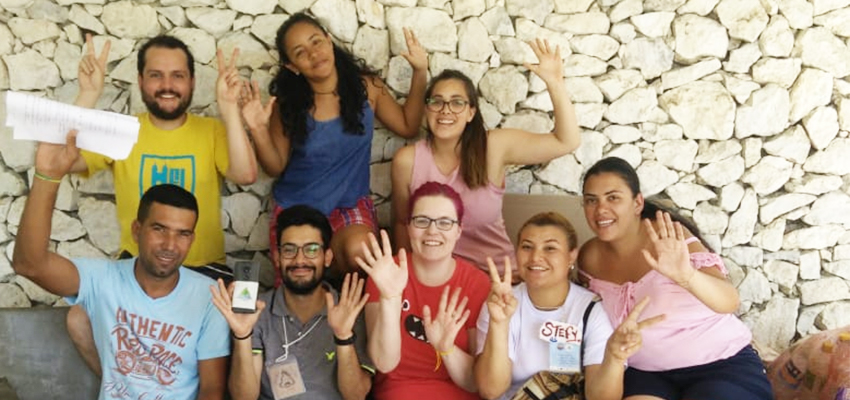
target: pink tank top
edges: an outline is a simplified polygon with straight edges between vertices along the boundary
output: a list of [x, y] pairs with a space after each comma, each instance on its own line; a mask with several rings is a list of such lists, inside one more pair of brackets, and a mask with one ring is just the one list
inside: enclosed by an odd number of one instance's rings
[[516, 261], [513, 246], [507, 235], [502, 214], [502, 209], [504, 189], [490, 183], [485, 187], [470, 190], [459, 173], [459, 168], [455, 168], [449, 175], [442, 174], [436, 165], [430, 148], [426, 140], [420, 140], [414, 146], [414, 159], [412, 176], [409, 189], [411, 193], [425, 182], [434, 181], [448, 185], [458, 192], [464, 204], [464, 215], [462, 223], [462, 234], [454, 249], [455, 255], [465, 258], [484, 271], [488, 270], [486, 257], [492, 257], [499, 269], [500, 275], [503, 271], [503, 261], [505, 256], [509, 256], [514, 270], [516, 272]]
[[[734, 314], [717, 314], [685, 289], [653, 269], [636, 282], [627, 282], [621, 285], [595, 278], [580, 270], [581, 274], [589, 279], [589, 288], [602, 297], [602, 304], [615, 330], [638, 302], [648, 296], [652, 299], [640, 316], [640, 320], [660, 314], [666, 314], [666, 319], [642, 331], [642, 348], [627, 361], [631, 367], [646, 371], [662, 371], [706, 364], [731, 357], [751, 342], [752, 333]], [[728, 272], [720, 257], [713, 253], [692, 253], [690, 257], [692, 266], [697, 269], [718, 265], [725, 276]], [[687, 243], [698, 240], [692, 236]]]

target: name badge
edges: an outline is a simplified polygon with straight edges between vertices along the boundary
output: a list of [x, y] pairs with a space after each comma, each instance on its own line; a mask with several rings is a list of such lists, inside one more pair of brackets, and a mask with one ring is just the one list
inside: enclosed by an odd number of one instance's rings
[[581, 330], [574, 325], [563, 322], [549, 320], [542, 325], [539, 331], [539, 338], [547, 342], [549, 349], [549, 371], [567, 373], [576, 373], [580, 372]]
[[299, 366], [295, 357], [291, 356], [283, 363], [278, 363], [274, 364], [268, 368], [268, 373], [273, 393], [276, 400], [282, 400], [297, 395], [305, 393], [306, 389], [301, 375]]

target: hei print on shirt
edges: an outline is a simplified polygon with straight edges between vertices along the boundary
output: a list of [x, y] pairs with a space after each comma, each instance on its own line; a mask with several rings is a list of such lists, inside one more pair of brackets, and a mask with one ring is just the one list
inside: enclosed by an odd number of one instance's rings
[[194, 194], [195, 192], [195, 157], [192, 155], [168, 156], [163, 156], [152, 154], [142, 154], [139, 175], [139, 197], [141, 197], [148, 188], [162, 184], [171, 184], [179, 186]]

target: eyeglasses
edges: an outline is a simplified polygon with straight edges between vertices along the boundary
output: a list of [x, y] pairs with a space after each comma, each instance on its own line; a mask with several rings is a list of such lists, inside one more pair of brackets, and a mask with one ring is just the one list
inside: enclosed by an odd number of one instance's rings
[[453, 219], [447, 218], [440, 218], [434, 219], [424, 216], [413, 216], [410, 220], [411, 224], [416, 228], [421, 229], [428, 229], [433, 222], [437, 229], [443, 231], [449, 231], [453, 226], [455, 224], [459, 223], [458, 221]]
[[462, 112], [469, 105], [469, 101], [459, 98], [454, 98], [447, 101], [440, 98], [431, 97], [426, 99], [425, 103], [428, 110], [432, 112], [440, 112], [444, 109], [445, 105], [448, 105], [449, 111], [456, 114]]
[[279, 249], [281, 256], [285, 259], [292, 259], [296, 258], [299, 250], [300, 249], [304, 257], [308, 259], [314, 259], [320, 254], [323, 248], [323, 245], [318, 243], [313, 242], [300, 246], [290, 243], [286, 243], [280, 246]]

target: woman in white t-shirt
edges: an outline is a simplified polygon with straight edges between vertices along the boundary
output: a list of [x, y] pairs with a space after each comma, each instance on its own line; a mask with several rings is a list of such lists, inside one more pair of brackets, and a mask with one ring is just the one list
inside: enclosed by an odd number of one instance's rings
[[537, 372], [585, 373], [585, 398], [598, 400], [621, 399], [625, 360], [641, 347], [640, 329], [661, 320], [663, 316], [654, 317], [638, 322], [638, 317], [648, 301], [642, 301], [615, 331], [601, 306], [593, 306], [594, 294], [584, 288], [570, 283], [569, 276], [577, 256], [578, 246], [575, 230], [567, 219], [558, 213], [548, 212], [535, 215], [525, 223], [519, 231], [517, 255], [518, 269], [524, 283], [511, 288], [511, 268], [505, 268], [505, 275], [501, 280], [493, 263], [489, 259], [492, 284], [486, 307], [482, 309], [477, 322], [478, 346], [474, 372], [480, 395], [486, 399], [511, 398], [524, 383]]

